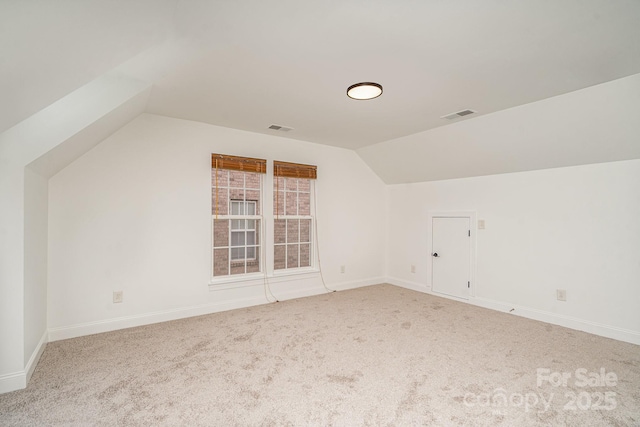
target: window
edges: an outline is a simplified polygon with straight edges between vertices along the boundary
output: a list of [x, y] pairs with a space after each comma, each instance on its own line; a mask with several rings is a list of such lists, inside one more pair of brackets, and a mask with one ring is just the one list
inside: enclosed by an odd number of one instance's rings
[[[212, 276], [215, 282], [225, 281], [232, 276], [249, 275], [257, 273], [302, 269], [314, 267], [314, 220], [313, 209], [316, 166], [274, 161], [273, 212], [268, 212], [268, 219], [274, 218], [274, 245], [265, 253], [263, 214], [263, 177], [266, 172], [266, 160], [217, 154], [212, 154], [212, 211]], [[266, 268], [263, 264], [266, 255], [271, 262], [270, 253], [274, 255], [273, 266]]]
[[266, 170], [266, 160], [212, 154], [212, 210], [213, 232], [213, 277], [262, 272], [260, 259], [261, 241], [261, 225], [262, 177]]
[[282, 162], [274, 162], [274, 270], [282, 270], [309, 267], [313, 266], [312, 257], [312, 238], [314, 225], [311, 207], [313, 184], [316, 174], [316, 166], [294, 164]]
[[[256, 220], [250, 219], [236, 220], [238, 219], [231, 219], [231, 261], [256, 260], [257, 245], [256, 224]], [[245, 215], [256, 216], [256, 201], [231, 200], [231, 216], [241, 216]]]

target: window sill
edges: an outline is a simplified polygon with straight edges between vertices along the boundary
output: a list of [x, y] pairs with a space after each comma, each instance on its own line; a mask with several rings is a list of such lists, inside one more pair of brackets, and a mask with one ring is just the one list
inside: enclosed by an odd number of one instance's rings
[[274, 271], [271, 277], [276, 278], [278, 277], [297, 276], [309, 274], [319, 273], [320, 271], [319, 269], [312, 267], [302, 267], [304, 268], [290, 269], [283, 269]]
[[[222, 278], [212, 278], [208, 285], [210, 291], [216, 291], [246, 287], [263, 286], [265, 281], [265, 275], [262, 273], [253, 273], [236, 277], [232, 277], [226, 276]], [[309, 267], [307, 268], [292, 270], [286, 270], [278, 271], [266, 276], [266, 280], [271, 284], [304, 279], [315, 278], [321, 273], [319, 269]]]

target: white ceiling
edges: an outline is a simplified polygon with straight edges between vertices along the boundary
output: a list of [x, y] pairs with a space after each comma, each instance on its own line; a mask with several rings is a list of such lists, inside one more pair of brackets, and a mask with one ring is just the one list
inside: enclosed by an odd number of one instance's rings
[[[148, 80], [154, 85], [146, 108], [147, 112], [352, 149], [357, 149], [451, 124], [439, 116], [467, 108], [480, 112], [461, 121], [640, 73], [640, 1], [636, 0], [415, 0], [268, 1], [152, 0], [14, 1], [0, 0], [0, 131], [4, 131], [90, 81], [118, 67], [137, 78]], [[372, 101], [357, 101], [346, 98], [346, 87], [359, 81], [375, 81], [384, 85], [384, 95]], [[266, 129], [273, 123], [295, 128], [286, 134]]]
[[[441, 115], [469, 108], [484, 114], [535, 101], [640, 72], [640, 1], [603, 0], [521, 1], [484, 0], [448, 1], [421, 0], [417, 1], [282, 1], [179, 2], [176, 22], [179, 33], [196, 38], [210, 48], [201, 60], [187, 65], [156, 84], [148, 108], [150, 112], [264, 133], [271, 123], [295, 128], [286, 137], [349, 148], [358, 148], [448, 124]], [[347, 86], [362, 81], [377, 81], [386, 89], [382, 97], [369, 101], [354, 101], [345, 96]]]
[[0, 133], [13, 126], [143, 51], [167, 39], [172, 33], [175, 8], [175, 0], [81, 0], [0, 0]]

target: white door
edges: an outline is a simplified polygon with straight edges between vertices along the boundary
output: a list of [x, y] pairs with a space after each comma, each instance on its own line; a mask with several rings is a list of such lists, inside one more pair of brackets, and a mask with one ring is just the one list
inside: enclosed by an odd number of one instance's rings
[[470, 260], [471, 250], [470, 227], [470, 217], [432, 217], [432, 291], [465, 299], [468, 299], [470, 282]]

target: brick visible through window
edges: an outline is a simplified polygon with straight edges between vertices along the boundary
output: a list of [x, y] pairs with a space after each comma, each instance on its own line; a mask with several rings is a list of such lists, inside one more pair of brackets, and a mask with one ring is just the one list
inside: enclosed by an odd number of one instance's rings
[[311, 179], [274, 177], [274, 209], [275, 213], [274, 226], [274, 270], [299, 268], [311, 266], [313, 218], [311, 214]]
[[260, 254], [261, 246], [261, 207], [262, 177], [261, 173], [219, 169], [212, 168], [212, 206], [213, 228], [213, 277], [261, 272]]

